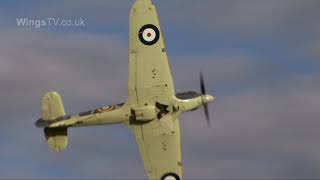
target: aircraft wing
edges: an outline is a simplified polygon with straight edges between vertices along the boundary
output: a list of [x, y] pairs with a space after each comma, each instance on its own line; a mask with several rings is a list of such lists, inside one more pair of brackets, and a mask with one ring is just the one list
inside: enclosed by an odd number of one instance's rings
[[154, 102], [155, 99], [159, 100], [165, 105], [167, 98], [172, 96], [175, 94], [167, 56], [165, 46], [163, 39], [157, 14], [155, 7], [150, 0], [137, 0], [131, 9], [130, 18], [129, 63], [128, 102], [131, 104], [145, 104], [149, 102]]
[[[174, 88], [164, 42], [157, 14], [155, 7], [150, 0], [137, 0], [131, 9], [130, 16], [129, 55], [129, 69], [128, 98], [127, 102], [132, 108], [156, 104], [163, 105], [169, 104], [173, 96], [175, 96]], [[149, 179], [167, 179], [166, 176], [170, 178], [181, 179], [182, 173], [181, 162], [180, 139], [180, 133], [179, 120], [175, 115], [168, 113], [159, 120], [158, 119], [148, 122], [129, 121], [129, 127], [134, 135], [148, 175]], [[177, 174], [179, 177], [175, 178]]]
[[148, 175], [149, 179], [164, 179], [164, 176], [173, 176], [177, 175], [181, 178], [174, 178], [177, 179], [182, 179], [181, 155], [180, 138], [180, 133], [179, 120], [171, 115], [166, 115], [160, 120], [153, 121], [149, 123], [143, 124], [129, 125], [135, 137], [141, 156], [143, 160], [145, 169]]

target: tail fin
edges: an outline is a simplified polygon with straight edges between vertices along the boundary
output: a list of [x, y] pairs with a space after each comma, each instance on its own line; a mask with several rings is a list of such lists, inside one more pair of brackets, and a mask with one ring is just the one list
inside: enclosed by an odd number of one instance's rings
[[[60, 96], [57, 92], [48, 92], [42, 99], [42, 120], [45, 121], [52, 121], [65, 116], [65, 112], [62, 100]], [[58, 128], [50, 128], [46, 127], [44, 130], [45, 135], [48, 145], [49, 148], [54, 151], [58, 152], [62, 151], [66, 148], [68, 144], [67, 129], [66, 127]]]
[[42, 99], [42, 119], [48, 121], [54, 120], [60, 117], [66, 116], [62, 100], [60, 96], [57, 92], [48, 92]]

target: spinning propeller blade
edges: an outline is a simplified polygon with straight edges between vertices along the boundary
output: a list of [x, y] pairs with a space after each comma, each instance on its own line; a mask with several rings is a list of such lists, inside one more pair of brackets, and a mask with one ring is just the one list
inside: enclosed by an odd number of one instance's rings
[[204, 79], [202, 71], [200, 71], [200, 81], [201, 95], [204, 108], [204, 113], [206, 118], [207, 124], [210, 128], [210, 117], [208, 107], [208, 105], [203, 99], [206, 94], [206, 90], [205, 86]]

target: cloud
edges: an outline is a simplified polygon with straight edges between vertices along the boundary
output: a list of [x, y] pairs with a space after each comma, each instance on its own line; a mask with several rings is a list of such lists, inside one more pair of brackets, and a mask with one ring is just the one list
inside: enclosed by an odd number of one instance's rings
[[[292, 44], [299, 44], [299, 47], [305, 47], [316, 33], [318, 11], [318, 1], [301, 2], [297, 1], [202, 1], [198, 4], [191, 1], [155, 1], [160, 17], [165, 29], [170, 25], [171, 30], [171, 50], [179, 48], [174, 45], [180, 30], [200, 32], [201, 39], [194, 37], [180, 42], [202, 41], [213, 34], [224, 35], [224, 31], [238, 37], [239, 33], [255, 40], [245, 45], [251, 51], [235, 50], [230, 46], [225, 47], [224, 52], [212, 51], [211, 45], [201, 44], [209, 48], [205, 51], [194, 51], [199, 44], [192, 44], [191, 50], [183, 50], [170, 56], [170, 62], [177, 91], [192, 90], [199, 91], [199, 70], [202, 68], [209, 93], [216, 96], [215, 102], [210, 104], [213, 123], [213, 129], [206, 128], [202, 109], [182, 116], [181, 121], [184, 175], [186, 179], [215, 178], [319, 178], [319, 111], [319, 73], [317, 69], [313, 71], [302, 69], [311, 61], [290, 46], [283, 47]], [[0, 151], [2, 159], [0, 163], [1, 178], [100, 178], [138, 179], [146, 178], [138, 151], [130, 131], [123, 126], [97, 127], [70, 129], [69, 134], [70, 145], [67, 151], [61, 154], [52, 153], [47, 148], [42, 130], [34, 127], [33, 123], [39, 117], [41, 95], [50, 90], [56, 90], [61, 93], [68, 113], [73, 113], [103, 105], [117, 103], [127, 98], [128, 61], [127, 52], [127, 20], [131, 3], [127, 1], [66, 1], [68, 2], [31, 3], [19, 8], [15, 5], [3, 6], [10, 9], [0, 12], [7, 23], [1, 23], [0, 41], [0, 111], [2, 115], [0, 123]], [[21, 15], [40, 16], [84, 17], [89, 24], [88, 28], [76, 33], [72, 31], [17, 29], [11, 20]], [[261, 45], [261, 39], [256, 36], [271, 38], [272, 45], [268, 46], [273, 52], [293, 53], [285, 58], [275, 53], [275, 60], [258, 53], [254, 47]], [[278, 41], [285, 41], [284, 45], [276, 46]], [[9, 7], [22, 10], [12, 12]], [[287, 60], [297, 54], [301, 56]]]
[[[70, 130], [70, 148], [67, 152], [58, 155], [49, 151], [45, 142], [43, 131], [34, 127], [34, 123], [40, 114], [41, 97], [46, 91], [53, 90], [60, 92], [63, 98], [67, 112], [72, 114], [84, 110], [96, 107], [125, 101], [127, 90], [127, 45], [115, 34], [99, 35], [82, 33], [74, 34], [59, 34], [53, 33], [17, 31], [13, 30], [8, 32], [1, 32], [0, 36], [3, 40], [0, 46], [0, 79], [1, 85], [0, 96], [2, 100], [0, 104], [0, 111], [2, 115], [0, 126], [1, 132], [0, 142], [2, 147], [0, 151], [4, 158], [0, 164], [1, 168], [0, 173], [2, 178], [75, 178], [136, 177], [144, 177], [142, 165], [132, 168], [132, 163], [141, 161], [128, 128], [107, 128], [109, 133], [105, 134], [105, 129], [85, 128], [80, 131]], [[128, 169], [128, 174], [118, 170], [120, 166]], [[131, 142], [117, 144], [118, 140]], [[116, 142], [111, 147], [109, 146], [111, 142]], [[114, 137], [117, 134], [123, 134], [118, 137]], [[111, 156], [115, 153], [121, 156]], [[103, 137], [108, 134], [109, 138]], [[100, 143], [105, 141], [110, 143]], [[135, 153], [130, 156], [130, 152]]]
[[189, 90], [198, 91], [200, 90], [199, 83], [199, 72], [203, 71], [207, 89], [210, 93], [215, 95], [232, 93], [259, 87], [261, 88], [280, 83], [282, 83], [292, 76], [294, 76], [299, 72], [294, 68], [301, 64], [307, 64], [308, 61], [303, 62], [299, 61], [283, 61], [280, 59], [271, 59], [264, 57], [254, 55], [254, 52], [248, 53], [234, 53], [231, 49], [230, 52], [217, 52], [206, 54], [205, 53], [199, 54], [195, 54], [191, 56], [178, 55], [171, 58], [171, 64], [172, 72], [176, 87], [177, 92]]
[[[160, 8], [160, 15], [166, 20], [180, 28], [185, 26], [198, 27], [197, 29], [209, 30], [215, 32], [240, 32], [253, 34], [258, 33], [273, 32], [274, 30], [278, 30], [291, 24], [297, 25], [303, 21], [303, 26], [307, 25], [308, 26], [312, 25], [312, 22], [316, 22], [316, 18], [319, 14], [317, 6], [319, 5], [319, 1], [308, 1], [307, 3], [299, 1], [278, 1], [274, 0], [268, 1], [255, 1], [251, 0], [233, 1], [207, 1], [209, 0], [196, 3], [192, 1], [170, 1], [170, 6], [166, 3], [155, 2]], [[169, 12], [167, 13], [161, 13], [162, 12]]]
[[[308, 55], [314, 58], [314, 62], [317, 66], [319, 64], [320, 52], [320, 39], [318, 38], [316, 38], [310, 42], [309, 43], [305, 45], [304, 49], [306, 52], [306, 54], [310, 54]], [[319, 27], [319, 35], [320, 33], [320, 25]]]
[[319, 80], [319, 76], [299, 76], [290, 78], [289, 82], [271, 87], [261, 89], [261, 88], [244, 91], [229, 95], [218, 96], [215, 102], [211, 105], [212, 109], [213, 129], [205, 128], [204, 116], [201, 109], [194, 113], [186, 114], [181, 118], [182, 126], [182, 136], [185, 160], [184, 161], [186, 176], [190, 178], [234, 178], [238, 179], [265, 178], [315, 178], [319, 177], [318, 169], [319, 165], [319, 150], [320, 146], [318, 142], [319, 133], [318, 128], [320, 115], [318, 109], [320, 100], [318, 94], [320, 86], [312, 83]]
[[86, 27], [82, 28], [77, 27], [75, 28], [65, 28], [61, 27], [57, 28], [52, 27], [36, 29], [38, 31], [44, 31], [73, 32], [71, 31], [78, 32], [89, 32], [102, 33], [106, 31], [113, 32], [121, 32], [120, 31], [128, 32], [126, 28], [125, 30], [121, 27], [128, 27], [128, 23], [129, 11], [132, 4], [132, 1], [125, 0], [121, 1], [101, 1], [97, 0], [89, 1], [81, 0], [77, 1], [53, 2], [44, 2], [37, 0], [32, 0], [17, 6], [14, 2], [10, 3], [1, 3], [4, 4], [0, 8], [1, 12], [0, 13], [4, 15], [0, 17], [2, 21], [1, 21], [0, 25], [4, 28], [17, 28], [16, 19], [17, 18], [42, 19], [47, 18], [73, 19], [77, 19], [81, 18], [85, 20]]
[[[92, 101], [98, 101], [106, 103], [112, 103], [118, 99], [113, 97], [119, 96], [122, 99], [126, 98], [127, 76], [127, 53], [126, 45], [115, 35], [108, 35], [72, 34], [58, 35], [47, 33], [14, 32], [4, 32], [0, 34], [5, 43], [0, 44], [1, 62], [0, 80], [2, 84], [0, 96], [3, 101], [9, 103], [3, 107], [8, 112], [12, 113], [14, 105], [25, 105], [24, 112], [30, 111], [32, 107], [27, 104], [39, 105], [41, 97], [46, 91], [53, 90], [61, 91], [62, 96], [66, 96], [71, 95], [71, 101], [76, 99], [86, 101], [88, 96]], [[80, 102], [75, 101], [69, 104]], [[116, 75], [117, 80], [113, 79]], [[11, 97], [15, 94], [15, 98]]]
[[[52, 89], [61, 91], [65, 101], [67, 112], [74, 112], [110, 101], [115, 103], [120, 99], [125, 99], [127, 86], [127, 51], [125, 44], [117, 35], [69, 34], [42, 33], [14, 31], [0, 33], [3, 39], [11, 39], [0, 45], [1, 63], [0, 80], [3, 85], [0, 93], [2, 98], [1, 111], [3, 115], [1, 126], [3, 137], [10, 137], [10, 141], [2, 138], [0, 142], [6, 147], [0, 152], [7, 156], [3, 163], [9, 164], [3, 170], [2, 177], [67, 178], [145, 178], [143, 167], [133, 138], [128, 129], [121, 126], [71, 129], [69, 135], [70, 140], [69, 149], [61, 154], [55, 154], [48, 151], [41, 129], [34, 129], [33, 122], [39, 115], [41, 95]], [[206, 129], [201, 110], [181, 116], [182, 128], [183, 163], [186, 178], [259, 178], [320, 177], [316, 170], [319, 165], [317, 140], [318, 134], [317, 122], [319, 101], [317, 95], [320, 87], [312, 82], [319, 81], [318, 75], [292, 75], [287, 78], [281, 78], [276, 82], [267, 80], [274, 78], [273, 74], [281, 75], [278, 66], [266, 61], [257, 61], [254, 56], [243, 54], [226, 54], [220, 53], [188, 56], [174, 56], [171, 60], [172, 70], [177, 90], [198, 90], [198, 70], [202, 67], [206, 77], [208, 92], [218, 97], [212, 105], [214, 109], [213, 129]], [[228, 92], [225, 88], [231, 85], [232, 92]], [[246, 88], [241, 87], [250, 83], [254, 85]], [[259, 80], [265, 80], [260, 83], [269, 85], [259, 86]], [[52, 174], [52, 166], [58, 173]], [[28, 161], [33, 162], [26, 168]], [[25, 147], [22, 153], [21, 145]], [[20, 173], [13, 173], [18, 169]], [[122, 169], [126, 169], [125, 175]]]

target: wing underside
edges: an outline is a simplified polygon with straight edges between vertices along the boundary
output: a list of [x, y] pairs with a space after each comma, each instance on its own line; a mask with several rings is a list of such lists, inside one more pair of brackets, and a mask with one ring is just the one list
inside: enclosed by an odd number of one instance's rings
[[[127, 103], [132, 107], [153, 106], [160, 104], [164, 106], [171, 103], [172, 97], [175, 96], [174, 88], [169, 65], [164, 42], [157, 14], [155, 7], [150, 0], [137, 0], [131, 9], [130, 18], [129, 74], [128, 91], [128, 99]], [[134, 120], [130, 121], [129, 126], [135, 137], [149, 179], [160, 179], [168, 175], [181, 177], [175, 179], [181, 179], [182, 174], [181, 161], [180, 138], [180, 133], [179, 120], [172, 113], [168, 113], [164, 116], [160, 117], [148, 122], [138, 122]]]
[[128, 101], [131, 104], [143, 104], [155, 101], [155, 99], [160, 100], [164, 103], [168, 100], [169, 97], [174, 95], [174, 88], [164, 42], [157, 14], [155, 7], [150, 0], [139, 0], [141, 1], [136, 1], [131, 10], [130, 17], [130, 31], [129, 64]]
[[179, 120], [174, 118], [170, 115], [166, 115], [160, 120], [144, 124], [136, 125], [129, 125], [135, 137], [142, 159], [144, 163], [145, 169], [148, 175], [149, 179], [160, 179], [168, 174], [174, 174], [178, 175], [181, 179], [182, 174], [181, 159], [180, 137], [180, 133]]

